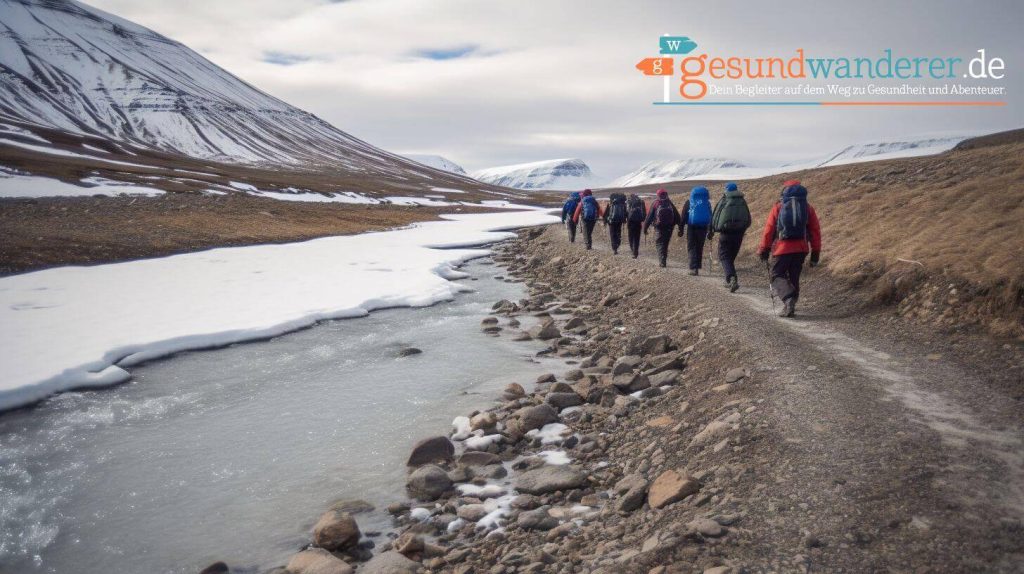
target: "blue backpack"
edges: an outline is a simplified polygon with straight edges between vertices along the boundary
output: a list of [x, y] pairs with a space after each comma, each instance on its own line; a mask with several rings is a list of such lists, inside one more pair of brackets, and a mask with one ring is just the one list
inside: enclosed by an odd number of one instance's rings
[[580, 200], [580, 196], [579, 192], [571, 192], [569, 199], [566, 200], [563, 205], [563, 220], [567, 217], [572, 217], [578, 205]]
[[690, 195], [688, 218], [688, 224], [692, 226], [701, 227], [705, 227], [709, 225], [712, 219], [712, 212], [708, 190], [703, 186], [693, 188]]
[[598, 209], [598, 205], [596, 199], [592, 196], [587, 196], [583, 198], [582, 219], [586, 221], [593, 221], [597, 219]]
[[808, 215], [807, 190], [801, 185], [792, 185], [784, 189], [781, 200], [781, 207], [778, 217], [776, 227], [778, 238], [783, 240], [792, 239], [804, 239], [807, 233]]

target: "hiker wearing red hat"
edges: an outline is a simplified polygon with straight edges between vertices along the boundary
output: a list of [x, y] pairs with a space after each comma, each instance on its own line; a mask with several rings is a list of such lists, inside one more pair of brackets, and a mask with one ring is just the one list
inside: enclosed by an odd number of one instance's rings
[[647, 234], [649, 228], [653, 225], [656, 233], [655, 240], [660, 266], [667, 267], [668, 248], [673, 230], [680, 222], [680, 214], [669, 198], [668, 193], [665, 189], [658, 189], [657, 194], [657, 199], [652, 203], [643, 227], [643, 234]]

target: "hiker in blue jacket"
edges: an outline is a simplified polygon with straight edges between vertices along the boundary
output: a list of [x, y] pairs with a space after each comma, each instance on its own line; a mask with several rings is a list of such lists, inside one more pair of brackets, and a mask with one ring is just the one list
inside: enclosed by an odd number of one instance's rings
[[684, 203], [680, 215], [678, 236], [683, 237], [685, 232], [687, 239], [687, 246], [689, 257], [689, 274], [697, 276], [702, 266], [703, 251], [712, 217], [712, 212], [708, 189], [702, 186], [692, 188], [689, 199]]
[[574, 243], [577, 229], [577, 223], [574, 215], [581, 198], [579, 192], [572, 192], [563, 205], [561, 217], [562, 223], [567, 226], [570, 243]]

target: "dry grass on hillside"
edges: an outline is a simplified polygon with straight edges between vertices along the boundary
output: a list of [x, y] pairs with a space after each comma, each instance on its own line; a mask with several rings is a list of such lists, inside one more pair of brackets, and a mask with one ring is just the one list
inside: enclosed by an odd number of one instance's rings
[[216, 247], [299, 241], [319, 237], [388, 229], [437, 218], [440, 213], [482, 211], [475, 207], [446, 208], [382, 206], [281, 201], [238, 194], [211, 196], [187, 193], [170, 193], [157, 197], [46, 198], [30, 200], [0, 200], [0, 275], [68, 264], [92, 264], [166, 255]]
[[[952, 326], [964, 322], [984, 324], [997, 334], [1024, 336], [1024, 138], [1019, 131], [935, 156], [874, 162], [810, 170], [740, 182], [754, 215], [755, 233], [759, 235], [772, 202], [777, 198], [785, 179], [800, 179], [810, 192], [810, 199], [821, 219], [824, 240], [823, 259], [832, 275], [873, 290], [877, 302], [898, 304], [901, 313]], [[680, 198], [698, 181], [638, 187], [648, 193], [661, 186]], [[749, 235], [743, 252], [753, 257], [757, 241]], [[717, 198], [723, 182], [704, 182]], [[899, 258], [920, 263], [904, 263]]]

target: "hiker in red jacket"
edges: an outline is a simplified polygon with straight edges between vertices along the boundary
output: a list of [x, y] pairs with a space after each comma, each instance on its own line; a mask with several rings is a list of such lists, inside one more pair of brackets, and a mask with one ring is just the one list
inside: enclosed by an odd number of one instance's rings
[[819, 221], [813, 208], [807, 201], [807, 191], [797, 180], [785, 181], [781, 199], [773, 206], [763, 231], [762, 238], [758, 249], [761, 260], [767, 263], [770, 255], [774, 257], [771, 267], [771, 287], [783, 303], [783, 308], [778, 313], [780, 317], [793, 317], [799, 296], [799, 281], [804, 261], [810, 251], [810, 264], [813, 268], [819, 263], [821, 247], [821, 235]]
[[586, 250], [592, 250], [592, 237], [594, 228], [597, 222], [603, 215], [603, 211], [590, 189], [585, 189], [581, 195], [581, 200], [577, 206], [573, 216], [574, 221], [578, 222], [582, 221], [582, 225]]

